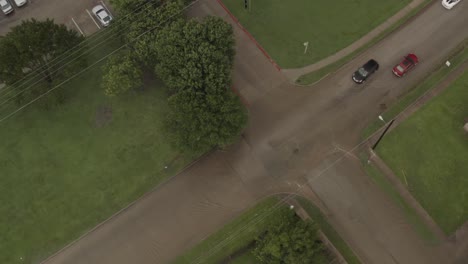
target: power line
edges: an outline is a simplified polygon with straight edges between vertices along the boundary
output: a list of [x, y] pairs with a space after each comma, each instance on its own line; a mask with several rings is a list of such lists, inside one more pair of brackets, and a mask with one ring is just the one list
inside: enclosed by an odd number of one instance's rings
[[[81, 42], [72, 47], [67, 51], [61, 54], [55, 58], [51, 61], [48, 63], [54, 63], [56, 60], [61, 59], [61, 61], [69, 57], [71, 53], [75, 52], [76, 53], [77, 48], [81, 49], [85, 47], [87, 47], [83, 45], [90, 44], [89, 42], [91, 42], [101, 38], [107, 34], [112, 32], [117, 28], [111, 26], [110, 30], [106, 30], [104, 33], [92, 36], [90, 38], [86, 38]], [[29, 77], [29, 75], [30, 75], [41, 70], [41, 68], [45, 68], [46, 66], [44, 65], [28, 73], [20, 79], [14, 82], [14, 83], [8, 86], [13, 86]], [[117, 20], [117, 22], [112, 24], [114, 25], [119, 24], [124, 22], [122, 21], [131, 15], [132, 15], [139, 9], [145, 5], [147, 3], [143, 3], [133, 11], [126, 15], [121, 19]], [[1, 91], [0, 89], [0, 94], [6, 90], [7, 89], [2, 89]], [[36, 74], [37, 77], [40, 74]], [[83, 47], [79, 48], [79, 46]]]
[[[296, 188], [296, 193], [291, 193], [287, 195], [279, 201], [272, 206], [273, 210], [259, 214], [259, 216], [253, 218], [247, 223], [243, 226], [248, 226], [253, 225], [263, 220], [276, 210], [277, 210], [282, 203], [287, 200], [297, 195], [307, 183], [301, 185]], [[366, 139], [361, 141], [350, 150], [343, 154], [334, 161], [329, 165], [320, 171], [314, 178], [314, 180], [324, 175], [324, 173], [333, 167], [340, 162], [350, 153], [355, 151], [367, 142], [369, 138], [371, 138], [377, 134], [383, 128], [381, 127], [370, 136]], [[203, 255], [197, 258], [193, 263], [201, 263], [201, 261], [205, 260], [221, 249], [227, 243], [231, 241], [241, 234], [247, 228], [242, 228], [241, 231], [232, 234], [224, 239], [216, 246], [211, 249], [207, 255]], [[397, 119], [403, 112], [402, 112], [393, 119]], [[416, 103], [415, 101], [412, 105]]]
[[[42, 68], [49, 67], [51, 68], [57, 66], [61, 62], [73, 55], [76, 54], [86, 47], [87, 41], [85, 40], [76, 45], [68, 52], [63, 53], [63, 54], [51, 61], [52, 62], [63, 56], [68, 55], [62, 59], [51, 66], [42, 66], [29, 73], [13, 84], [0, 90], [0, 94], [5, 91], [11, 88], [7, 93], [0, 96], [2, 99], [8, 96], [13, 89], [14, 85], [22, 81], [25, 81], [20, 84], [17, 88], [24, 86], [26, 87], [12, 96], [4, 100], [0, 105], [2, 106], [10, 101], [25, 91], [29, 89], [42, 80], [43, 77], [39, 76], [48, 70], [46, 69], [39, 73]], [[90, 54], [93, 50], [99, 47], [104, 43], [106, 43], [113, 38], [118, 37], [120, 33], [126, 30], [126, 29], [132, 25], [128, 24], [127, 28], [115, 27], [110, 30], [106, 31], [102, 34], [98, 35], [98, 38], [92, 39], [93, 41], [103, 37], [108, 33], [110, 36], [98, 43], [93, 47], [88, 49], [83, 53], [51, 72], [55, 73], [64, 67], [68, 65], [77, 60], [83, 56]], [[33, 80], [37, 77], [40, 77], [40, 79], [33, 83], [26, 86], [29, 80]], [[136, 15], [135, 12], [144, 5], [141, 6], [125, 16]], [[25, 79], [30, 77], [28, 76], [34, 72], [37, 74], [27, 81]], [[78, 49], [73, 51], [73, 49], [78, 48], [80, 45], [83, 46]], [[124, 22], [119, 20], [120, 24]], [[148, 5], [145, 10], [149, 8]], [[144, 10], [140, 11], [144, 13]]]
[[[389, 123], [395, 121], [409, 109], [419, 102], [420, 98], [425, 96], [432, 90], [428, 90], [419, 97], [413, 102], [407, 106], [404, 110], [399, 113], [383, 126], [377, 130], [368, 137], [357, 144], [350, 150], [343, 154], [339, 157], [333, 162], [318, 173], [313, 179], [316, 179], [323, 176], [326, 171], [327, 171], [343, 160], [344, 157], [355, 151], [359, 148], [363, 146], [369, 139], [374, 137], [376, 134], [380, 133], [383, 129], [387, 127]], [[295, 193], [289, 194], [272, 206], [273, 210], [277, 209], [276, 207], [280, 205], [284, 201], [297, 195], [300, 191], [307, 183], [298, 186]], [[258, 217], [254, 218], [249, 222], [244, 225], [251, 225], [251, 223], [256, 223], [264, 219], [273, 212], [267, 212], [259, 215]], [[199, 260], [201, 257], [201, 260], [206, 259], [211, 256], [219, 250], [221, 246], [216, 246], [210, 250], [208, 255], [204, 255], [196, 259], [196, 263], [200, 263]], [[239, 235], [235, 233], [233, 235], [229, 236], [222, 240], [219, 244], [224, 245], [225, 241], [230, 241]], [[240, 233], [241, 232], [245, 229], [241, 229]], [[194, 261], [190, 263], [195, 263]]]
[[[272, 213], [280, 207], [284, 201], [297, 195], [291, 193], [283, 198], [274, 205], [273, 204], [272, 209], [263, 214], [261, 214], [253, 219], [247, 223], [243, 225], [243, 229], [224, 239], [215, 247], [210, 250], [208, 255], [204, 255], [196, 259], [196, 263], [200, 263], [200, 261], [209, 257], [219, 250], [225, 244], [240, 235], [240, 233], [247, 229], [248, 227], [261, 221]], [[63, 81], [47, 91], [16, 110], [12, 112], [6, 116], [0, 119], [0, 123], [4, 121], [53, 91], [59, 88], [64, 84], [68, 82], [102, 61], [106, 59], [113, 54], [117, 52], [123, 48], [127, 46], [127, 43], [118, 48], [89, 66], [83, 69], [77, 73]], [[327, 171], [338, 163], [342, 161], [345, 156], [350, 152], [353, 152], [367, 142], [367, 139], [362, 141], [356, 145], [347, 153], [342, 155], [328, 166], [318, 173], [318, 174], [314, 179], [320, 177]], [[156, 26], [144, 32], [136, 37], [135, 40], [160, 26], [161, 24], [165, 23], [170, 19], [171, 19], [176, 15], [172, 15], [167, 19], [160, 23]], [[196, 0], [191, 3], [183, 7], [181, 11], [176, 14], [179, 14], [185, 10], [189, 8], [201, 0]], [[296, 190], [298, 193], [306, 184], [299, 186]], [[373, 136], [382, 129], [379, 129], [370, 136], [369, 138]], [[396, 119], [401, 113], [394, 118]], [[411, 104], [412, 106], [415, 102]]]
[[[62, 86], [64, 84], [81, 74], [90, 68], [101, 62], [117, 52], [128, 45], [128, 44], [124, 44], [118, 48], [102, 58], [98, 60], [89, 66], [86, 67], [80, 71], [43, 93], [32, 100], [9, 114], [5, 116], [0, 119], [0, 123], [4, 121], [19, 112], [33, 103], [37, 101], [51, 92]], [[144, 35], [154, 30], [171, 19], [175, 16], [178, 15], [184, 11], [200, 1], [201, 0], [196, 0], [185, 6], [177, 13], [172, 15], [157, 25], [147, 30], [139, 35], [135, 37], [134, 41], [138, 39]]]

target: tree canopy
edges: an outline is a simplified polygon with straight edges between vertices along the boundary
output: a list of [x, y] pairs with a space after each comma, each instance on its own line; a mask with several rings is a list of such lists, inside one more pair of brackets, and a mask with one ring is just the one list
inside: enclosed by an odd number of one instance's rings
[[175, 0], [168, 0], [164, 1], [158, 0], [114, 0], [115, 5], [121, 17], [121, 21], [117, 23], [117, 26], [122, 28], [124, 42], [129, 46], [136, 58], [145, 64], [152, 66], [154, 65], [154, 52], [152, 43], [154, 42], [157, 32], [162, 28], [174, 21], [183, 17], [181, 1]]
[[234, 41], [232, 27], [219, 18], [207, 17], [201, 22], [193, 20], [188, 21], [180, 19], [160, 30], [156, 36], [154, 47], [156, 62], [156, 72], [169, 88], [171, 95], [169, 99], [170, 112], [167, 122], [169, 130], [178, 145], [193, 151], [205, 151], [213, 147], [222, 147], [232, 143], [241, 132], [245, 125], [247, 120], [246, 112], [239, 99], [231, 90], [231, 76], [234, 54]]
[[102, 86], [106, 95], [113, 96], [126, 92], [126, 91], [140, 87], [142, 84], [142, 72], [140, 66], [135, 61], [131, 55], [127, 52], [121, 52], [113, 55], [109, 58], [106, 64], [103, 68]]
[[83, 41], [83, 37], [79, 36], [75, 31], [67, 29], [64, 25], [55, 24], [52, 20], [39, 21], [33, 19], [23, 21], [20, 25], [13, 27], [11, 31], [6, 34], [6, 36], [0, 39], [0, 44], [2, 48], [0, 51], [0, 71], [1, 79], [9, 85], [25, 75], [25, 72], [33, 70], [39, 70], [46, 81], [51, 82], [58, 76], [63, 75], [75, 68], [79, 67], [77, 63], [72, 63], [65, 65], [73, 59], [77, 60], [82, 53], [77, 51], [74, 55], [69, 57], [65, 60], [57, 60], [57, 58]]
[[[77, 46], [83, 41], [83, 37], [77, 34], [75, 31], [67, 29], [64, 25], [55, 24], [53, 20], [48, 19], [44, 21], [39, 21], [32, 19], [23, 21], [20, 25], [14, 27], [7, 33], [5, 37], [0, 38], [0, 79], [8, 85], [16, 84], [15, 86], [22, 91], [17, 101], [28, 99], [32, 96], [36, 96], [44, 90], [49, 88], [55, 81], [69, 76], [81, 69], [85, 64], [85, 58], [81, 55], [84, 50], [83, 46]], [[31, 71], [35, 71], [28, 76], [29, 83], [33, 83], [38, 81], [32, 77], [38, 75], [39, 80], [47, 85], [39, 85], [26, 90], [24, 89], [26, 85], [21, 86], [17, 83], [25, 77]]]
[[284, 215], [272, 224], [265, 234], [257, 239], [253, 253], [261, 263], [276, 264], [300, 264], [323, 263], [327, 263], [323, 245], [318, 238], [316, 225], [310, 221], [303, 221], [299, 218], [291, 211], [291, 214]]

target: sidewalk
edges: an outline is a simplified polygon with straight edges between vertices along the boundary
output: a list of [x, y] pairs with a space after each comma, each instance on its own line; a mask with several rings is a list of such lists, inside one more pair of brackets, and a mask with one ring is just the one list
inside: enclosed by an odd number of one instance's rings
[[[318, 70], [335, 62], [343, 58], [357, 50], [365, 45], [371, 41], [383, 32], [399, 21], [425, 1], [426, 0], [413, 0], [412, 2], [402, 9], [397, 13], [388, 19], [383, 23], [361, 38], [345, 48], [334, 54], [319, 61], [315, 63], [301, 68], [287, 69], [282, 69], [282, 72], [286, 75], [288, 79], [294, 82], [301, 76], [308, 73]], [[431, 4], [427, 5], [430, 6]]]

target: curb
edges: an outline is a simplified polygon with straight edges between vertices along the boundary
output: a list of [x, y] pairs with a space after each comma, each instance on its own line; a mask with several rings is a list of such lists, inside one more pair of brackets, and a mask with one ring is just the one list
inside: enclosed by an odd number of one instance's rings
[[281, 68], [279, 66], [271, 57], [266, 51], [246, 29], [241, 25], [239, 21], [228, 9], [222, 2], [222, 0], [217, 0], [217, 1], [220, 5], [226, 12], [231, 18], [239, 27], [261, 51], [264, 55], [275, 67], [278, 71], [281, 71]]

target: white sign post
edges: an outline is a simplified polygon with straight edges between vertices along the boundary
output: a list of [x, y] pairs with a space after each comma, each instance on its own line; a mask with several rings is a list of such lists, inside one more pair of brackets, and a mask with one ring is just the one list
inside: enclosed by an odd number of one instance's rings
[[304, 42], [305, 50], [304, 49], [304, 54], [306, 54], [308, 47], [309, 42]]

